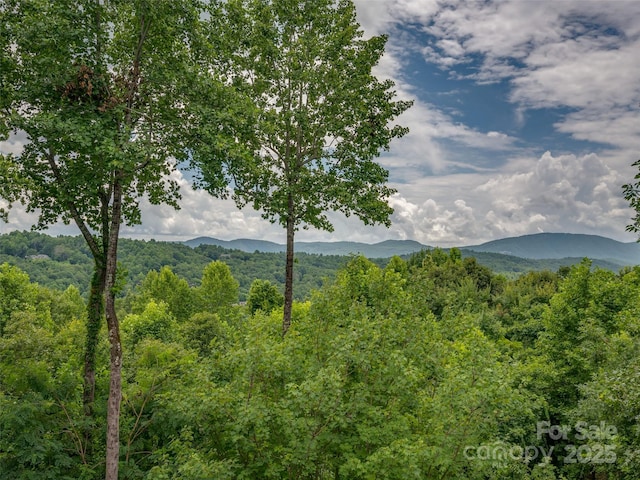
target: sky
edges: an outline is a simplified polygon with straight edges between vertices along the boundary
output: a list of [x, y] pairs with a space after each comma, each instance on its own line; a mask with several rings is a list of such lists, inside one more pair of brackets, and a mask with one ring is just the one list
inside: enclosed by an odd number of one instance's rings
[[[355, 241], [374, 243], [389, 239], [411, 239], [432, 246], [466, 246], [506, 237], [544, 232], [591, 233], [631, 243], [637, 236], [624, 231], [633, 214], [622, 196], [622, 185], [631, 182], [637, 171], [630, 165], [640, 158], [640, 0], [509, 0], [501, 1], [355, 0], [358, 20], [366, 36], [388, 34], [386, 52], [374, 73], [380, 78], [392, 78], [399, 99], [412, 99], [415, 105], [395, 121], [411, 130], [404, 138], [396, 139], [378, 161], [389, 171], [389, 184], [398, 191], [389, 201], [394, 210], [391, 227], [362, 225], [357, 218], [331, 214], [335, 231], [299, 230], [296, 241]], [[141, 226], [123, 228], [123, 237], [185, 240], [203, 235], [221, 239], [252, 238], [285, 243], [283, 228], [261, 219], [249, 206], [239, 211], [230, 200], [219, 200], [191, 188], [189, 180], [177, 171], [174, 176], [181, 186], [181, 210], [144, 204]], [[0, 233], [29, 229], [35, 218], [14, 206], [7, 225], [0, 222]], [[73, 227], [53, 226], [50, 234], [79, 234]], [[2, 151], [19, 150], [19, 141], [15, 138], [0, 144]]]

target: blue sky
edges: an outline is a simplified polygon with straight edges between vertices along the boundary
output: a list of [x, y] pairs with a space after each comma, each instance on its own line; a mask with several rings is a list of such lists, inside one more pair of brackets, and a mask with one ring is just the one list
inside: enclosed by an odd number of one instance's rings
[[621, 194], [621, 185], [630, 181], [635, 173], [630, 166], [640, 155], [640, 2], [584, 0], [450, 1], [406, 0], [372, 1], [358, 0], [360, 22], [369, 34], [389, 33], [388, 53], [379, 67], [380, 74], [395, 79], [400, 95], [416, 99], [415, 107], [403, 116], [412, 132], [395, 144], [389, 156], [382, 159], [399, 194], [391, 201], [395, 209], [392, 231], [399, 238], [410, 238], [435, 245], [465, 245], [502, 237], [542, 232], [593, 233], [631, 242], [636, 238], [624, 231], [631, 214]]
[[[391, 150], [379, 159], [390, 172], [390, 183], [399, 192], [390, 200], [394, 210], [391, 228], [364, 226], [355, 219], [332, 214], [335, 232], [300, 230], [296, 240], [351, 240], [371, 243], [388, 239], [413, 239], [432, 246], [469, 245], [504, 237], [543, 232], [591, 233], [631, 242], [637, 238], [624, 230], [632, 215], [622, 196], [621, 186], [631, 180], [636, 172], [629, 165], [640, 158], [640, 1], [601, 0], [515, 0], [497, 1], [355, 0], [359, 20], [366, 36], [386, 33], [389, 37], [385, 55], [376, 70], [377, 76], [394, 79], [399, 98], [414, 99], [414, 106], [397, 120], [411, 129], [409, 134], [393, 143]], [[284, 233], [279, 226], [270, 224], [249, 208], [238, 211], [230, 201], [217, 200], [191, 188], [178, 172], [176, 179], [182, 184], [182, 210], [144, 206], [143, 225], [123, 231], [127, 237], [178, 240], [207, 235], [223, 239], [256, 238], [284, 243]], [[9, 225], [0, 225], [0, 232], [30, 228], [33, 218], [18, 209], [11, 214]], [[54, 227], [52, 233], [77, 233], [73, 228]], [[16, 149], [16, 140], [0, 146], [5, 150]]]

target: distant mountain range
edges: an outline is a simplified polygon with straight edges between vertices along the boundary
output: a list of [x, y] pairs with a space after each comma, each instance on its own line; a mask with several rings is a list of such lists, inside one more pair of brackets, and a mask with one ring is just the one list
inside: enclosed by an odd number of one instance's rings
[[509, 238], [488, 242], [480, 245], [464, 247], [465, 249], [475, 251], [497, 253], [531, 259], [541, 259], [575, 257], [587, 257], [593, 259], [600, 259], [613, 261], [625, 265], [640, 265], [640, 243], [624, 243], [604, 237], [593, 235], [557, 233], [541, 233], [538, 234]]
[[[432, 248], [411, 240], [389, 240], [374, 244], [370, 244], [355, 242], [295, 242], [295, 251], [312, 254], [333, 255], [342, 255], [361, 254], [369, 258], [387, 258], [396, 255], [407, 255], [428, 248]], [[199, 237], [183, 243], [193, 248], [203, 244], [214, 245], [233, 250], [234, 249], [252, 253], [256, 251], [267, 253], [286, 252], [286, 245], [267, 241], [248, 239], [239, 239], [228, 241], [207, 237]]]
[[[491, 241], [480, 245], [458, 247], [465, 252], [480, 252], [493, 253], [529, 259], [591, 258], [605, 260], [619, 266], [632, 265], [640, 265], [640, 243], [625, 243], [604, 237], [593, 235], [557, 233], [540, 233]], [[386, 258], [396, 255], [406, 255], [425, 249], [434, 248], [412, 240], [389, 240], [374, 244], [354, 242], [296, 242], [296, 251], [306, 253], [328, 255], [340, 255], [361, 254], [369, 258]], [[260, 240], [244, 239], [226, 241], [208, 237], [199, 237], [183, 243], [193, 247], [203, 244], [215, 245], [228, 249], [234, 249], [252, 253], [256, 251], [272, 253], [285, 251], [285, 245]]]

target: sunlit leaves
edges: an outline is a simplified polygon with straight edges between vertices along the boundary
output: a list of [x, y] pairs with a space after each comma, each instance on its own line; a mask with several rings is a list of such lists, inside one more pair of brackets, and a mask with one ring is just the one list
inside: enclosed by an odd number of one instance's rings
[[224, 263], [220, 261], [214, 261], [207, 265], [203, 271], [201, 285], [194, 290], [194, 300], [197, 306], [197, 311], [216, 312], [229, 307], [238, 300], [238, 282], [234, 279], [228, 266]]
[[[640, 172], [634, 178], [635, 182], [623, 185], [623, 194], [625, 199], [629, 204], [629, 205], [635, 212], [635, 216], [632, 218], [633, 222], [626, 227], [627, 231], [634, 232], [640, 232]], [[631, 165], [635, 167], [640, 167], [640, 159]]]
[[247, 299], [247, 306], [250, 312], [253, 314], [259, 310], [267, 314], [271, 313], [272, 310], [283, 305], [283, 298], [277, 287], [267, 280], [256, 279], [252, 282]]

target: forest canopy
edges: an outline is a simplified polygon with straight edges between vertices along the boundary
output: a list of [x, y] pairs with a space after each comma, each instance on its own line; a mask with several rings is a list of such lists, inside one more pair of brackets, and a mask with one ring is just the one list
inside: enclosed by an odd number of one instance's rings
[[[333, 478], [593, 478], [634, 478], [638, 470], [636, 417], [640, 403], [637, 386], [640, 345], [640, 267], [628, 268], [617, 273], [593, 267], [588, 259], [561, 272], [533, 271], [510, 280], [454, 250], [424, 252], [404, 260], [395, 256], [382, 267], [363, 257], [352, 257], [304, 302], [294, 302], [292, 329], [284, 338], [281, 333], [282, 292], [263, 279], [252, 286], [248, 305], [238, 304], [238, 284], [225, 262], [213, 260], [200, 270], [200, 285], [191, 285], [168, 266], [148, 272], [142, 281], [120, 298], [126, 373], [123, 388], [121, 478]], [[99, 478], [102, 465], [90, 461], [80, 435], [83, 418], [81, 400], [84, 302], [76, 286], [61, 291], [34, 284], [21, 269], [4, 263], [0, 270], [0, 478]], [[98, 371], [97, 399], [107, 395], [107, 370]], [[104, 335], [98, 349], [98, 361], [106, 362], [109, 344]], [[100, 451], [103, 436], [95, 435], [92, 451]]]
[[[254, 280], [259, 279], [268, 280], [283, 291], [285, 258], [282, 253], [248, 252], [235, 249], [227, 249], [213, 245], [200, 245], [192, 249], [179, 242], [167, 242], [151, 240], [135, 240], [122, 238], [119, 245], [119, 256], [121, 264], [126, 268], [124, 292], [131, 290], [141, 283], [150, 270], [158, 271], [167, 266], [193, 286], [199, 285], [203, 269], [211, 260], [220, 260], [228, 264], [234, 276], [239, 281], [239, 299], [245, 301]], [[0, 236], [0, 262], [6, 262], [18, 266], [30, 276], [31, 280], [47, 287], [63, 290], [70, 285], [76, 286], [82, 295], [86, 297], [91, 271], [90, 253], [81, 238], [72, 236], [52, 236], [41, 233], [15, 231]], [[348, 256], [311, 254], [297, 252], [296, 257], [296, 282], [295, 299], [300, 300], [309, 299], [312, 292], [322, 286], [325, 279], [331, 278], [348, 260]], [[496, 273], [513, 279], [526, 272], [544, 270], [555, 271], [581, 262], [581, 258], [535, 260], [499, 254], [461, 250], [463, 257], [473, 257]], [[619, 265], [595, 259], [592, 265], [616, 272], [620, 269]], [[382, 268], [389, 262], [389, 258], [369, 258]]]

